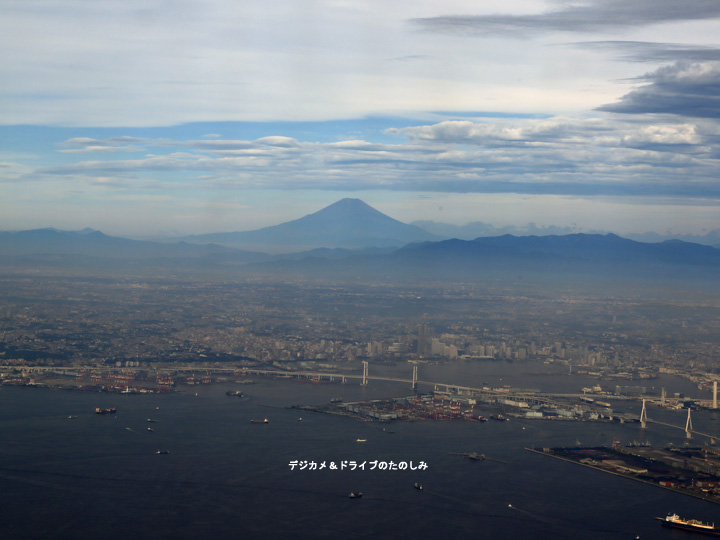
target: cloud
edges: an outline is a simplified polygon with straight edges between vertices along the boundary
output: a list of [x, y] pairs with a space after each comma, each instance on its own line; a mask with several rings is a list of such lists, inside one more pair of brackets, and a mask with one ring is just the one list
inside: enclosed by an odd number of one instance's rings
[[628, 114], [669, 114], [688, 117], [720, 119], [720, 62], [678, 62], [670, 66], [665, 66], [641, 78], [649, 83], [623, 96], [619, 102], [598, 107], [597, 110]]
[[685, 44], [656, 42], [608, 40], [606, 41], [593, 41], [573, 43], [570, 45], [592, 50], [610, 51], [615, 53], [616, 57], [623, 60], [642, 63], [651, 62], [704, 61], [720, 61], [720, 48], [716, 47]]
[[32, 173], [32, 168], [25, 164], [9, 161], [0, 161], [0, 183], [5, 182], [22, 182], [27, 176], [27, 175]]
[[510, 123], [504, 122], [484, 123], [468, 121], [446, 121], [432, 125], [386, 130], [390, 134], [406, 136], [412, 140], [423, 141], [438, 141], [461, 144], [506, 145], [523, 145], [545, 142], [556, 142], [565, 141], [581, 133], [612, 130], [610, 126], [598, 119], [576, 120], [558, 117], [554, 118]]
[[426, 59], [430, 57], [429, 55], [421, 54], [414, 55], [408, 55], [399, 57], [391, 58], [390, 61], [403, 62], [408, 62], [422, 60]]
[[411, 19], [414, 25], [425, 31], [477, 35], [506, 34], [524, 38], [528, 33], [555, 32], [595, 32], [610, 29], [647, 26], [662, 23], [711, 19], [720, 17], [720, 3], [715, 0], [687, 0], [680, 2], [673, 0], [586, 0], [575, 2], [557, 2], [561, 8], [536, 14], [520, 15], [452, 15]]
[[637, 146], [650, 144], [657, 145], [692, 145], [701, 143], [701, 138], [697, 131], [696, 126], [688, 124], [668, 126], [645, 126], [623, 137], [623, 142], [629, 146], [637, 147]]
[[[144, 144], [159, 152], [141, 159], [101, 159], [39, 168], [23, 175], [27, 179], [62, 179], [66, 182], [101, 182], [110, 188], [121, 188], [123, 184], [145, 190], [177, 189], [236, 190], [250, 187], [267, 189], [382, 190], [417, 192], [554, 194], [579, 196], [624, 195], [720, 199], [720, 188], [716, 180], [720, 156], [717, 126], [705, 123], [677, 122], [638, 123], [617, 118], [583, 118], [557, 117], [542, 119], [465, 120], [387, 129], [384, 135], [397, 138], [394, 144], [355, 139], [331, 142], [311, 142], [284, 136], [266, 136], [253, 140], [147, 139]], [[94, 144], [94, 139], [76, 138], [75, 143]]]
[[141, 145], [147, 141], [144, 139], [127, 136], [120, 136], [103, 139], [99, 139], [84, 137], [79, 137], [68, 139], [57, 144], [57, 146], [66, 147], [71, 147], [58, 150], [62, 153], [96, 153], [117, 152], [121, 151], [126, 152], [135, 152], [143, 150]]
[[282, 136], [268, 136], [255, 140], [258, 144], [266, 146], [273, 146], [283, 148], [294, 148], [299, 146], [297, 141], [294, 138]]

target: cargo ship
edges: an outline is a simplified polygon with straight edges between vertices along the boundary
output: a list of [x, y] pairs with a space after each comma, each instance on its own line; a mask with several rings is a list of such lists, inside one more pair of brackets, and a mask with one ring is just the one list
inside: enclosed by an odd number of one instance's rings
[[113, 408], [106, 408], [100, 409], [102, 408], [96, 408], [95, 411], [96, 414], [106, 415], [107, 414], [115, 414], [117, 409]]
[[252, 419], [250, 422], [253, 424], [268, 424], [269, 422], [270, 421], [266, 418], [262, 419], [264, 420], [260, 420]]
[[720, 537], [720, 528], [716, 527], [714, 523], [707, 523], [694, 519], [682, 519], [676, 514], [669, 514], [664, 518], [655, 518], [662, 522], [662, 526], [671, 528], [675, 528], [707, 535], [712, 536]]

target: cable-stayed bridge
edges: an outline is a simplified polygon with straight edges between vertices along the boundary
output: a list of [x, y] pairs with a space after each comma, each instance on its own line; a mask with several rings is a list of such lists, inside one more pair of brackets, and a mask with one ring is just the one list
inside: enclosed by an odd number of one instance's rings
[[[484, 387], [475, 387], [443, 382], [420, 380], [418, 376], [418, 366], [413, 366], [411, 378], [370, 375], [368, 362], [363, 361], [363, 374], [348, 374], [333, 372], [311, 371], [290, 371], [278, 369], [263, 369], [244, 367], [238, 368], [183, 366], [154, 370], [158, 373], [181, 373], [235, 376], [259, 375], [287, 379], [307, 380], [313, 382], [324, 381], [346, 383], [352, 380], [359, 381], [361, 385], [367, 385], [369, 381], [380, 381], [407, 384], [412, 390], [417, 390], [420, 385], [431, 388], [435, 391], [450, 394], [468, 394], [486, 396], [524, 402], [529, 404], [542, 405], [560, 408], [568, 406], [567, 399], [584, 399], [585, 393], [554, 393], [519, 391], [505, 388], [501, 389]], [[625, 413], [617, 416], [626, 420], [639, 421], [643, 429], [649, 423], [685, 430], [687, 438], [691, 438], [693, 434], [709, 438], [712, 445], [719, 436], [695, 430], [692, 425], [691, 412], [689, 408], [685, 426], [677, 425], [649, 418], [647, 414], [646, 399], [642, 399], [643, 406], [640, 416]], [[37, 373], [54, 373], [73, 376], [93, 370], [92, 368], [35, 366], [19, 368], [24, 374]], [[133, 367], [114, 368], [126, 372], [148, 371], [147, 368]], [[693, 400], [710, 406], [717, 407], [717, 399], [711, 400]], [[612, 400], [636, 400], [638, 397], [622, 396], [612, 396]]]

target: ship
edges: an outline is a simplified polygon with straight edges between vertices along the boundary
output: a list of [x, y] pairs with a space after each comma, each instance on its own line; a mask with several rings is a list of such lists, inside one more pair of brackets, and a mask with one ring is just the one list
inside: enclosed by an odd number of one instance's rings
[[671, 528], [675, 528], [707, 535], [712, 536], [720, 537], [720, 528], [716, 527], [714, 523], [708, 523], [693, 519], [684, 519], [673, 513], [674, 514], [669, 514], [664, 518], [655, 518], [662, 522], [662, 526]]
[[243, 392], [239, 391], [228, 390], [227, 392], [226, 390], [226, 395], [229, 396], [240, 397], [244, 397], [244, 396]]
[[607, 402], [595, 401], [596, 405], [607, 408], [611, 408], [613, 406], [609, 403]]
[[96, 408], [95, 411], [96, 414], [106, 415], [107, 414], [115, 414], [117, 409], [113, 408], [106, 408], [102, 409], [100, 408]]
[[359, 491], [357, 492], [352, 492], [349, 494], [349, 498], [358, 498], [362, 497], [363, 493]]
[[269, 424], [269, 420], [266, 418], [262, 419], [264, 420], [258, 420], [252, 419], [250, 422], [253, 424]]
[[648, 441], [641, 442], [635, 441], [631, 441], [633, 442], [629, 442], [624, 446], [631, 448], [647, 448], [652, 447], [652, 444]]

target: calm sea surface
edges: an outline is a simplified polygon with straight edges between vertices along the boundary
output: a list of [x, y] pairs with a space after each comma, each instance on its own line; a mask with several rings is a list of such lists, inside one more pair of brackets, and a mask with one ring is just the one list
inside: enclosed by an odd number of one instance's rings
[[[655, 539], [687, 538], [687, 533], [662, 529], [653, 518], [670, 512], [720, 522], [720, 506], [526, 451], [527, 446], [610, 445], [614, 436], [622, 441], [649, 440], [656, 445], [684, 444], [684, 431], [655, 425], [642, 432], [637, 425], [549, 421], [471, 422], [370, 424], [336, 416], [302, 413], [284, 407], [297, 404], [320, 404], [334, 397], [351, 400], [408, 395], [402, 384], [372, 382], [364, 389], [355, 383], [311, 385], [288, 381], [258, 379], [254, 386], [199, 386], [166, 396], [130, 396], [23, 388], [0, 387], [0, 539], [199, 539], [203, 538], [324, 539], [360, 538], [547, 539]], [[496, 363], [468, 364], [460, 362], [447, 366], [420, 366], [420, 378], [464, 384], [506, 384], [552, 391], [575, 391], [594, 382], [541, 366]], [[645, 384], [705, 398], [687, 382], [669, 376]], [[427, 470], [369, 470], [371, 461], [427, 463]], [[718, 414], [696, 412], [692, 418], [696, 429], [720, 434]], [[686, 413], [652, 410], [651, 417], [684, 425]], [[324, 470], [290, 470], [293, 459], [327, 463]], [[344, 461], [367, 462], [366, 470], [331, 470], [328, 465]], [[449, 453], [478, 451], [500, 461], [471, 461]], [[371, 368], [371, 374], [399, 373], [410, 378], [410, 366]], [[96, 416], [94, 407], [117, 407], [117, 415]], [[229, 398], [224, 392], [230, 388], [244, 390], [246, 398]], [[639, 405], [628, 401], [616, 407], [637, 412]], [[270, 424], [256, 425], [249, 420], [268, 417]], [[349, 499], [350, 491], [363, 491], [363, 498]], [[425, 486], [423, 492], [412, 488], [415, 481]]]

